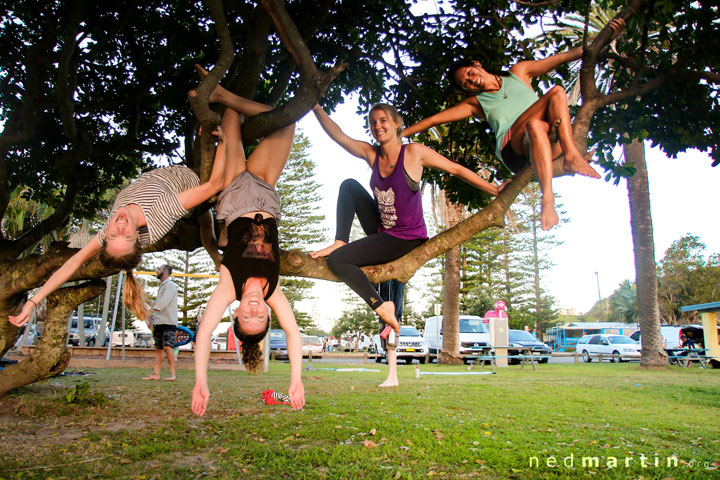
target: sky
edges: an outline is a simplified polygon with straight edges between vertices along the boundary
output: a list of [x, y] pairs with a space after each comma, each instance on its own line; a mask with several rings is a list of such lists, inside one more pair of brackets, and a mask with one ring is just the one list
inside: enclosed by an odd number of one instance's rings
[[[590, 310], [598, 298], [598, 287], [603, 298], [609, 296], [624, 279], [634, 280], [634, 261], [626, 183], [623, 179], [616, 187], [612, 182], [576, 176], [553, 179], [554, 188], [568, 221], [549, 232], [563, 242], [550, 253], [554, 266], [544, 276], [545, 287], [556, 300], [555, 308], [576, 309], [580, 314]], [[717, 215], [714, 210], [717, 187], [720, 177], [720, 166], [712, 169], [710, 157], [695, 150], [682, 154], [676, 159], [668, 159], [661, 151], [646, 144], [646, 151], [655, 241], [656, 260], [660, 260], [672, 242], [688, 234], [699, 236], [707, 247], [706, 254], [720, 253], [720, 228], [716, 223]], [[319, 184], [329, 244], [334, 235], [335, 207], [339, 185], [345, 178], [355, 178], [368, 189], [370, 170], [364, 161], [348, 154], [323, 132], [313, 114], [309, 113], [297, 125], [310, 140], [310, 157], [317, 165], [315, 179]], [[328, 329], [348, 306], [344, 301], [349, 292], [348, 288], [333, 282], [318, 281], [312, 293], [318, 298], [301, 301], [298, 308], [309, 313], [321, 328]], [[356, 114], [356, 103], [351, 98], [330, 115], [350, 137], [371, 142], [364, 128], [366, 117]], [[415, 311], [422, 311], [428, 308], [423, 295], [425, 274], [421, 271], [410, 281], [418, 287], [409, 295]]]

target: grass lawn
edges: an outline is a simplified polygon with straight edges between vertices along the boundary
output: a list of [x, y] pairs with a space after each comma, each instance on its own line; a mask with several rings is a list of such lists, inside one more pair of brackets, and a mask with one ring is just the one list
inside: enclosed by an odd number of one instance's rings
[[[148, 372], [130, 368], [87, 370], [94, 375], [59, 377], [18, 390], [0, 399], [0, 434], [4, 448], [0, 456], [0, 478], [59, 478], [205, 479], [213, 478], [362, 479], [459, 478], [494, 479], [578, 478], [657, 479], [720, 478], [720, 370], [672, 367], [661, 371], [645, 371], [636, 364], [553, 364], [522, 370], [517, 366], [499, 369], [494, 376], [422, 376], [417, 380], [413, 366], [399, 366], [400, 387], [388, 390], [375, 386], [385, 379], [386, 365], [313, 363], [319, 370], [303, 372], [307, 406], [297, 413], [285, 406], [267, 406], [260, 401], [261, 392], [269, 388], [284, 392], [288, 384], [289, 365], [273, 362], [269, 373], [258, 376], [237, 372], [210, 371], [211, 404], [205, 418], [194, 417], [189, 408], [194, 372], [179, 370], [177, 382], [144, 382], [139, 379]], [[421, 371], [466, 371], [463, 367], [421, 365]], [[380, 372], [337, 372], [319, 368], [377, 368]], [[87, 380], [90, 390], [75, 389]]]

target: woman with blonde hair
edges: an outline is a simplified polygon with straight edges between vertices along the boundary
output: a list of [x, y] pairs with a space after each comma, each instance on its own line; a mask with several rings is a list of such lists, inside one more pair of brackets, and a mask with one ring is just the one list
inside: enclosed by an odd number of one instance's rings
[[[320, 106], [315, 106], [313, 110], [321, 126], [332, 139], [352, 155], [365, 160], [372, 169], [370, 184], [373, 194], [372, 198], [356, 180], [344, 181], [338, 200], [338, 225], [335, 243], [310, 255], [314, 258], [327, 256], [330, 269], [365, 301], [387, 326], [381, 335], [386, 342], [388, 357], [388, 375], [381, 387], [398, 386], [395, 347], [400, 329], [393, 302], [383, 300], [360, 267], [386, 263], [401, 257], [428, 239], [423, 213], [420, 183], [424, 167], [439, 169], [458, 177], [475, 187], [492, 195], [498, 195], [499, 188], [483, 179], [474, 172], [419, 143], [402, 144], [400, 135], [403, 125], [402, 117], [392, 105], [376, 104], [369, 112], [369, 129], [378, 146], [348, 137]], [[356, 213], [368, 236], [348, 243], [351, 224]]]
[[[97, 255], [102, 264], [109, 268], [125, 270], [127, 274], [123, 295], [125, 303], [140, 320], [147, 320], [149, 313], [142, 289], [131, 271], [140, 263], [143, 250], [159, 240], [170, 231], [178, 220], [189, 215], [191, 210], [221, 191], [225, 174], [226, 164], [224, 156], [216, 157], [210, 179], [201, 185], [197, 174], [187, 167], [178, 165], [156, 169], [145, 173], [118, 193], [111, 210], [109, 220], [90, 242], [68, 259], [25, 304], [19, 315], [8, 317], [11, 323], [19, 327], [28, 321], [32, 312], [41, 300], [61, 286], [87, 261]], [[198, 218], [202, 243], [217, 265], [221, 261], [214, 241], [213, 222], [211, 212], [207, 211]]]

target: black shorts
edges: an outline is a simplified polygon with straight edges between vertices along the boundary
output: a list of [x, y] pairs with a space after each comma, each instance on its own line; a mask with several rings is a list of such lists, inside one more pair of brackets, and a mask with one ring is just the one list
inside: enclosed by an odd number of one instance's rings
[[513, 173], [517, 173], [529, 160], [523, 155], [517, 155], [513, 150], [510, 142], [509, 141], [501, 151], [502, 160], [506, 167]]
[[165, 347], [169, 347], [173, 348], [175, 341], [175, 336], [177, 327], [174, 325], [159, 324], [161, 325], [155, 325], [153, 329], [153, 336], [155, 344], [155, 349], [162, 349]]

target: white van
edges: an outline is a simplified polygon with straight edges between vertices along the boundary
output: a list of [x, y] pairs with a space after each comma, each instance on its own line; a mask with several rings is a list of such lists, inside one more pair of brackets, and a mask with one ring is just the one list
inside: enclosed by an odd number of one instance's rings
[[[682, 328], [688, 325], [661, 325], [661, 332], [663, 339], [663, 348], [680, 348], [680, 336], [682, 332]], [[642, 343], [640, 330], [638, 329], [629, 336], [638, 343]]]
[[[459, 346], [460, 354], [476, 354], [481, 348], [490, 344], [489, 323], [484, 323], [483, 318], [478, 316], [468, 315], [459, 315]], [[428, 346], [430, 354], [436, 354], [442, 350], [443, 326], [443, 316], [434, 316], [426, 319], [424, 333]]]

